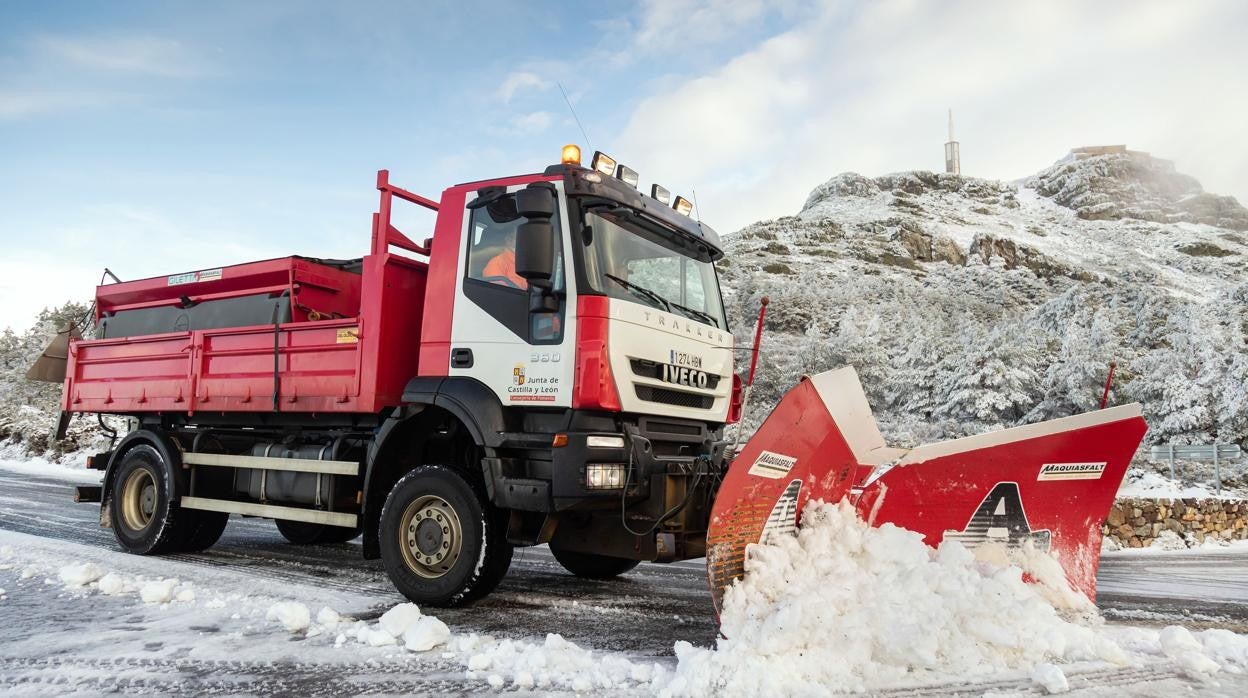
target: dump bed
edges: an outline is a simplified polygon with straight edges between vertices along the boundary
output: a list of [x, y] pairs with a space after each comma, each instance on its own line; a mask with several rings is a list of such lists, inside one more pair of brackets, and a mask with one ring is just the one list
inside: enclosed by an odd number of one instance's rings
[[426, 263], [382, 251], [352, 262], [325, 262], [296, 256], [102, 286], [97, 289], [98, 339], [75, 341], [70, 348], [63, 409], [74, 412], [136, 413], [145, 412], [261, 412], [372, 413], [397, 404], [406, 380], [418, 373], [417, 359], [427, 275]]

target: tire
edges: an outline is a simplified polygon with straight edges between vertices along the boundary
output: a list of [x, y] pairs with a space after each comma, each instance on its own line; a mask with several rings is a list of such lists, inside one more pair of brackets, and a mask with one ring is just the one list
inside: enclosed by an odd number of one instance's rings
[[392, 582], [403, 595], [417, 604], [439, 607], [451, 607], [467, 604], [490, 593], [507, 573], [512, 555], [512, 546], [506, 541], [506, 514], [489, 504], [481, 492], [450, 467], [436, 465], [419, 466], [399, 480], [389, 494], [382, 509], [379, 529], [380, 551], [384, 566]]
[[562, 550], [552, 545], [550, 549], [556, 560], [569, 572], [578, 577], [601, 580], [614, 578], [632, 570], [639, 564], [638, 560]]
[[125, 551], [141, 555], [156, 555], [180, 551], [195, 532], [195, 512], [183, 511], [173, 501], [177, 484], [171, 479], [170, 469], [158, 451], [149, 444], [139, 444], [127, 451], [118, 466], [110, 494], [110, 520], [115, 537]]
[[184, 515], [191, 515], [193, 522], [192, 528], [179, 547], [182, 552], [201, 552], [211, 547], [217, 543], [227, 526], [229, 514], [221, 512], [197, 511], [182, 510]]
[[353, 539], [360, 534], [359, 529], [279, 519], [275, 521], [277, 527], [282, 536], [290, 543], [296, 545], [329, 544], [344, 543]]

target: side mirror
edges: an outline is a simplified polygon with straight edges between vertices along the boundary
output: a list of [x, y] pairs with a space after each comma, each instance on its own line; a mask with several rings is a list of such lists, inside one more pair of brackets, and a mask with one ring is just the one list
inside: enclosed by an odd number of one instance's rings
[[516, 273], [527, 280], [532, 286], [545, 290], [551, 288], [551, 280], [554, 270], [556, 241], [554, 227], [551, 221], [556, 209], [556, 197], [554, 188], [547, 183], [536, 183], [516, 193], [515, 198], [518, 213], [528, 220], [518, 226], [516, 242]]
[[534, 183], [520, 191], [516, 192], [515, 197], [516, 208], [519, 215], [532, 219], [538, 218], [549, 219], [554, 215], [556, 209], [555, 194], [554, 188], [548, 183]]

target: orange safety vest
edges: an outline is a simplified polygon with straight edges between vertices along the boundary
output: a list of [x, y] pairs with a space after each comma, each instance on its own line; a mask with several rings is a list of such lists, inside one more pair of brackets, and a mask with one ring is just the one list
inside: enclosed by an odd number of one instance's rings
[[515, 253], [511, 250], [504, 250], [489, 260], [484, 268], [482, 274], [487, 280], [491, 277], [504, 277], [510, 280], [520, 289], [528, 289], [527, 280], [517, 274], [515, 270]]

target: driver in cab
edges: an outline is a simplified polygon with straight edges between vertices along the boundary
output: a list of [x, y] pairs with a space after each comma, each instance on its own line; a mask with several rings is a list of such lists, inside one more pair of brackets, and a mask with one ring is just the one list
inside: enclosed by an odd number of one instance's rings
[[495, 283], [504, 283], [522, 290], [528, 290], [528, 281], [516, 273], [516, 258], [515, 253], [516, 233], [514, 228], [507, 231], [502, 244], [502, 249], [486, 263], [482, 274], [485, 279]]

